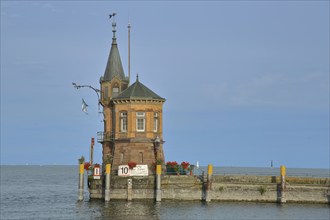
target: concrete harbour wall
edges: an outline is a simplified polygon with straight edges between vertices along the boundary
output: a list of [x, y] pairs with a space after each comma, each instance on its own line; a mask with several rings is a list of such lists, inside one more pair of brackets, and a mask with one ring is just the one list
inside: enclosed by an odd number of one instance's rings
[[[280, 178], [272, 176], [223, 176], [213, 176], [212, 179], [210, 193], [210, 199], [216, 201], [249, 201], [272, 202], [278, 202], [280, 190]], [[330, 178], [286, 177], [286, 181], [285, 196], [286, 202], [311, 203], [329, 203], [330, 199]], [[205, 182], [202, 177], [198, 176], [180, 175], [163, 175], [161, 178], [161, 199], [188, 200], [205, 200]], [[110, 199], [127, 199], [129, 195], [134, 199], [155, 199], [155, 176], [139, 177], [122, 177], [111, 175]], [[104, 199], [104, 181], [102, 177], [100, 180], [89, 179], [89, 190], [91, 199]], [[128, 179], [132, 179], [132, 190], [128, 191]]]

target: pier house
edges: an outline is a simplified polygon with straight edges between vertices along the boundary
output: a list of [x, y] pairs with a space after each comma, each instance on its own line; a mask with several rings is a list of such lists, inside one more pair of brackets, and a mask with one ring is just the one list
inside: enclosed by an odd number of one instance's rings
[[130, 85], [130, 79], [125, 75], [120, 56], [116, 36], [116, 23], [113, 21], [113, 37], [109, 56], [104, 74], [100, 79], [101, 100], [100, 101], [103, 107], [104, 123], [104, 131], [98, 133], [98, 140], [102, 145], [102, 163], [110, 163], [113, 171], [117, 170], [119, 165], [127, 165], [130, 161], [141, 165], [148, 165], [149, 173], [154, 173], [152, 167], [158, 162], [164, 162], [163, 139], [162, 126], [163, 128], [163, 112], [162, 110], [165, 99], [158, 95], [142, 83], [137, 75], [134, 83]]

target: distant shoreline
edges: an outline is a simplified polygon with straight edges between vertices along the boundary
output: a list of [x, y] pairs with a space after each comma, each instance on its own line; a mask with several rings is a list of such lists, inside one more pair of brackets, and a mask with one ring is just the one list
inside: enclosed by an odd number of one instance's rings
[[[278, 176], [280, 171], [278, 167], [228, 167], [214, 166], [214, 175], [236, 175], [257, 176]], [[287, 167], [287, 176], [304, 177], [317, 177], [330, 178], [330, 169], [326, 168], [293, 168]], [[37, 168], [42, 167], [71, 167], [76, 169], [78, 165], [42, 165], [30, 164], [26, 165], [20, 164], [22, 165], [0, 165], [1, 168], [6, 167], [16, 167], [29, 168], [33, 167]], [[195, 175], [200, 175], [207, 170], [207, 166], [200, 166], [199, 170], [195, 167], [194, 172]]]

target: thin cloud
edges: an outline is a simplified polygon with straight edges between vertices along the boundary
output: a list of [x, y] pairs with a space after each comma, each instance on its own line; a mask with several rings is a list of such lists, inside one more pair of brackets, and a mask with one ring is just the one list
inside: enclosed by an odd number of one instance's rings
[[255, 76], [249, 79], [223, 82], [220, 83], [214, 82], [210, 84], [204, 85], [202, 96], [209, 101], [211, 101], [219, 107], [234, 106], [265, 106], [288, 107], [297, 106], [324, 107], [328, 106], [328, 95], [329, 91], [328, 78], [326, 74], [318, 73], [302, 73], [298, 76], [294, 74], [274, 73], [272, 74], [263, 74]]

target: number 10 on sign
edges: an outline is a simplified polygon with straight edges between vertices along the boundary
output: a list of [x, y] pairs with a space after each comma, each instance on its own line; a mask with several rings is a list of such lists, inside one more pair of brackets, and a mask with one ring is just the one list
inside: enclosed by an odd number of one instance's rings
[[130, 176], [130, 170], [128, 165], [120, 165], [118, 168], [118, 176]]

